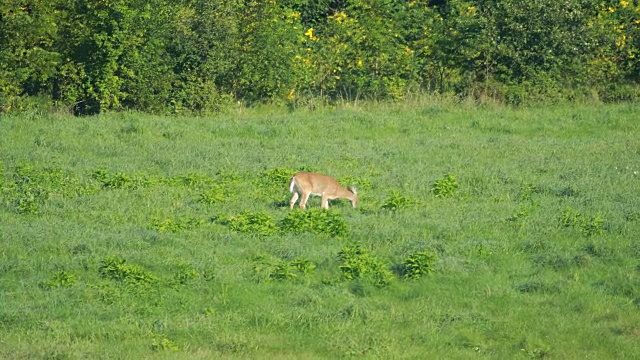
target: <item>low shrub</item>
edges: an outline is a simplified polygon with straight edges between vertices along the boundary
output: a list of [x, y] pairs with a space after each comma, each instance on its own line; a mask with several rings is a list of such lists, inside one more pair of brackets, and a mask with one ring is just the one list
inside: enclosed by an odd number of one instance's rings
[[389, 285], [393, 278], [393, 274], [389, 269], [385, 263], [370, 253], [366, 249], [356, 245], [343, 248], [338, 254], [338, 257], [341, 261], [340, 269], [344, 278], [348, 280], [363, 279], [370, 280], [375, 286], [382, 287]]
[[290, 169], [281, 167], [270, 169], [262, 172], [256, 181], [257, 185], [265, 187], [286, 187], [291, 177], [298, 171]]
[[409, 279], [418, 279], [433, 272], [436, 261], [439, 259], [435, 253], [428, 251], [421, 251], [408, 255], [401, 265], [402, 277]]
[[249, 211], [244, 211], [238, 215], [225, 218], [218, 220], [221, 224], [227, 226], [234, 231], [244, 233], [251, 233], [259, 235], [271, 235], [277, 233], [279, 229], [272, 216], [264, 212], [259, 212], [253, 213]]
[[310, 232], [316, 234], [324, 234], [333, 237], [337, 237], [347, 235], [348, 231], [347, 223], [342, 219], [341, 214], [323, 209], [314, 209], [305, 210], [295, 210], [291, 212], [283, 219], [278, 224], [281, 230], [287, 232]]
[[97, 169], [90, 173], [91, 178], [99, 182], [101, 187], [108, 189], [137, 189], [148, 185], [153, 182], [145, 177], [141, 176], [130, 175], [120, 172], [111, 173], [104, 169]]
[[253, 270], [259, 278], [267, 278], [271, 280], [288, 280], [311, 274], [315, 271], [316, 266], [311, 260], [299, 258], [291, 261], [284, 261], [280, 260], [276, 261], [272, 261], [262, 256], [256, 258]]
[[124, 283], [138, 285], [152, 284], [158, 281], [157, 277], [142, 267], [138, 265], [127, 264], [125, 259], [114, 257], [108, 257], [100, 262], [99, 272], [102, 277]]
[[400, 209], [408, 207], [414, 204], [415, 202], [408, 198], [404, 196], [398, 191], [393, 191], [385, 201], [382, 206], [382, 208], [387, 210], [396, 211]]
[[454, 196], [459, 186], [458, 182], [454, 175], [448, 174], [441, 179], [435, 181], [432, 185], [431, 192], [437, 197], [450, 197]]

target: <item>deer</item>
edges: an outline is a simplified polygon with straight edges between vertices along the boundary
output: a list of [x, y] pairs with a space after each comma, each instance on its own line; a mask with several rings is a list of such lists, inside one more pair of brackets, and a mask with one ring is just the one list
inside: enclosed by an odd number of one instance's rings
[[289, 185], [289, 190], [293, 195], [290, 201], [290, 208], [293, 209], [295, 204], [300, 197], [299, 208], [305, 209], [309, 197], [313, 195], [322, 197], [321, 204], [321, 208], [328, 209], [329, 207], [328, 201], [341, 198], [350, 200], [353, 208], [356, 208], [358, 201], [356, 189], [351, 187], [344, 187], [338, 183], [336, 179], [330, 176], [318, 173], [310, 172], [299, 172], [292, 176]]

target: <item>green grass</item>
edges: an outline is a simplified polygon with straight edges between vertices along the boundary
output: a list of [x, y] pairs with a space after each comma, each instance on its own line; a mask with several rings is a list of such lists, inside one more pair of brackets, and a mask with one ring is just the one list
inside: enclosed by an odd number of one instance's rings
[[[639, 105], [563, 106], [522, 109], [479, 107], [438, 102], [403, 105], [375, 105], [288, 113], [272, 109], [241, 110], [211, 118], [174, 118], [124, 112], [84, 118], [33, 114], [4, 116], [0, 121], [0, 358], [296, 358], [557, 358], [638, 359], [640, 335], [640, 109]], [[328, 214], [318, 210], [299, 216], [288, 209], [287, 175], [299, 169], [322, 171], [359, 187], [360, 205], [355, 211], [348, 202], [334, 201]], [[402, 265], [420, 253], [437, 255], [430, 273], [412, 280], [403, 275]], [[338, 254], [355, 245], [365, 252], [348, 263]], [[342, 267], [357, 266], [366, 273], [350, 280]], [[319, 198], [311, 198], [310, 207], [319, 207]]]

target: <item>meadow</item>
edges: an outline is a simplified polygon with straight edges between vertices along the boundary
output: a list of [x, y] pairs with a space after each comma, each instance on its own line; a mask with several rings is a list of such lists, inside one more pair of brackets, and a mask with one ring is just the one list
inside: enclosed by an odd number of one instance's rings
[[[33, 113], [7, 115], [0, 118], [0, 359], [199, 359], [228, 358], [311, 359], [316, 358], [447, 359], [631, 359], [640, 357], [640, 104], [580, 105], [516, 108], [427, 100], [403, 104], [366, 104], [291, 111], [267, 107], [234, 110], [212, 117], [154, 116], [136, 112], [110, 113], [89, 117]], [[329, 211], [319, 211], [319, 198], [311, 198], [308, 211], [289, 209], [288, 179], [296, 170], [325, 172], [358, 189], [361, 204], [354, 210], [348, 201], [333, 201]]]

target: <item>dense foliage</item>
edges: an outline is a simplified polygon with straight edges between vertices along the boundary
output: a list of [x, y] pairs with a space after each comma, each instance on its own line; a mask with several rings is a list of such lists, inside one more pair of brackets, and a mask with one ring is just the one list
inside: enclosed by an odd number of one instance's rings
[[0, 112], [44, 104], [72, 109], [76, 114], [89, 114], [114, 109], [133, 109], [153, 112], [216, 111], [233, 101], [252, 103], [262, 101], [282, 101], [294, 106], [306, 106], [319, 99], [397, 99], [418, 91], [455, 93], [462, 96], [513, 103], [594, 97], [607, 101], [638, 99], [640, 76], [640, 8], [638, 1], [590, 0], [431, 0], [411, 1], [389, 0], [261, 0], [177, 0], [128, 0], [4, 0], [0, 6]]

